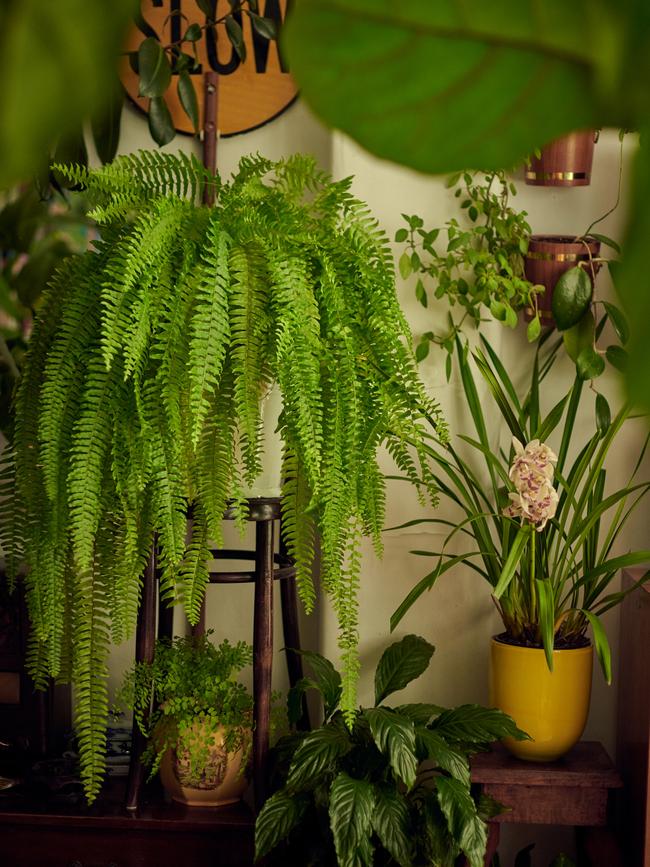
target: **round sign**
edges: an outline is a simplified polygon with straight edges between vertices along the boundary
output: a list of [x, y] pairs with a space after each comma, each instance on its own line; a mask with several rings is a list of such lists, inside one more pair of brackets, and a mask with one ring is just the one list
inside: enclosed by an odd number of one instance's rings
[[[277, 41], [266, 39], [253, 28], [250, 16], [237, 12], [234, 17], [240, 23], [246, 48], [246, 61], [242, 62], [228, 38], [224, 23], [205, 29], [206, 17], [194, 0], [142, 0], [139, 26], [132, 29], [128, 35], [125, 48], [126, 52], [136, 52], [145, 37], [153, 36], [165, 47], [178, 44], [189, 27], [195, 23], [204, 29], [195, 44], [199, 67], [191, 74], [199, 105], [200, 128], [203, 128], [203, 72], [213, 70], [219, 74], [218, 111], [217, 127], [221, 136], [229, 136], [255, 129], [280, 115], [296, 98], [297, 88], [280, 53]], [[193, 125], [183, 109], [177, 91], [175, 75], [165, 97], [175, 127], [178, 131], [193, 134]], [[138, 95], [139, 81], [126, 56], [120, 62], [120, 77], [129, 96], [138, 107], [147, 113], [149, 100]], [[280, 31], [286, 12], [287, 0], [259, 0], [259, 15], [273, 20]], [[216, 17], [220, 18], [230, 11], [229, 0], [218, 0]], [[192, 43], [184, 42], [181, 49], [185, 53], [192, 54]]]

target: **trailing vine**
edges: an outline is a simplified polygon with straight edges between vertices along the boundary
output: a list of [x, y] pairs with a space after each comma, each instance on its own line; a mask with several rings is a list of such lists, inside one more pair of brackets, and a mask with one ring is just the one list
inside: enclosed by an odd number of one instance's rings
[[[444, 438], [444, 423], [417, 377], [409, 330], [396, 300], [392, 259], [387, 239], [364, 204], [350, 194], [350, 179], [334, 182], [307, 157], [295, 156], [275, 164], [258, 156], [245, 158], [230, 183], [208, 174], [195, 158], [142, 151], [99, 169], [57, 167], [89, 196], [101, 237], [91, 252], [68, 259], [47, 291], [17, 396], [16, 455], [18, 525], [28, 564], [26, 587], [33, 625], [32, 671], [38, 683], [50, 676], [73, 681], [83, 781], [90, 801], [98, 794], [103, 774], [107, 704], [106, 668], [109, 640], [122, 641], [134, 628], [140, 596], [140, 576], [156, 536], [160, 547], [161, 591], [169, 604], [183, 604], [191, 622], [197, 622], [207, 578], [210, 547], [221, 544], [221, 519], [228, 503], [245, 518], [244, 490], [258, 475], [263, 460], [259, 398], [277, 381], [284, 402], [278, 426], [283, 442], [283, 533], [297, 565], [299, 593], [309, 612], [316, 598], [312, 575], [316, 533], [320, 535], [322, 584], [338, 616], [344, 675], [342, 709], [353, 719], [357, 673], [359, 545], [362, 534], [371, 534], [379, 551], [384, 511], [384, 481], [376, 462], [381, 444], [423, 493], [435, 494], [423, 444], [421, 420], [432, 420]], [[210, 208], [197, 203], [204, 184], [214, 185], [217, 203]], [[185, 539], [189, 509], [193, 515], [191, 539]]]

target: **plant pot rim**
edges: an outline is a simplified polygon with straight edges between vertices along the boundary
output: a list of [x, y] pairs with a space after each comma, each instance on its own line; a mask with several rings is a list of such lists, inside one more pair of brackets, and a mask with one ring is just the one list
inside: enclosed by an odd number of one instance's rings
[[[515, 652], [533, 653], [537, 654], [545, 652], [543, 647], [529, 647], [500, 640], [498, 636], [494, 635], [491, 639], [491, 643], [503, 647], [505, 647]], [[592, 653], [594, 649], [590, 640], [589, 643], [579, 647], [555, 649], [552, 651], [553, 655], [560, 654], [568, 654], [580, 652], [585, 653]]]
[[585, 243], [596, 245], [600, 245], [600, 242], [592, 236], [585, 236], [561, 234], [556, 234], [545, 233], [541, 234], [531, 234], [529, 241], [539, 243], [543, 243], [567, 245], [577, 245], [584, 247]]

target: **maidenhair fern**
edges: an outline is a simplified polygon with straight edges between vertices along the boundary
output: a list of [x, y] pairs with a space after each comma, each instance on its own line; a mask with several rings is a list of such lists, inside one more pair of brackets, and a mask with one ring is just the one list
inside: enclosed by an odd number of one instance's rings
[[[26, 586], [33, 625], [32, 667], [37, 681], [51, 676], [73, 680], [76, 696], [76, 721], [84, 782], [90, 800], [98, 794], [104, 767], [108, 643], [131, 634], [136, 620], [142, 571], [156, 536], [160, 548], [161, 592], [170, 604], [183, 603], [191, 622], [197, 621], [205, 587], [210, 546], [221, 543], [221, 521], [227, 503], [245, 509], [243, 493], [259, 473], [263, 459], [260, 399], [276, 381], [284, 401], [278, 428], [283, 441], [283, 533], [298, 570], [298, 589], [308, 611], [315, 605], [312, 569], [317, 533], [320, 537], [322, 583], [338, 614], [345, 678], [342, 706], [350, 717], [355, 709], [359, 541], [370, 533], [379, 549], [384, 511], [384, 482], [377, 465], [377, 449], [385, 444], [399, 466], [424, 490], [434, 490], [422, 443], [421, 420], [429, 418], [445, 436], [437, 410], [418, 381], [408, 330], [395, 296], [392, 259], [387, 240], [364, 205], [351, 196], [349, 180], [333, 183], [310, 159], [297, 156], [275, 164], [259, 157], [245, 158], [231, 183], [209, 175], [193, 158], [141, 152], [95, 171], [58, 167], [63, 174], [87, 190], [101, 237], [91, 252], [67, 260], [48, 291], [32, 341], [17, 401], [16, 461], [18, 526], [28, 563]], [[196, 201], [206, 183], [214, 187], [217, 204], [207, 208]], [[187, 537], [187, 516], [191, 509], [193, 530]], [[11, 469], [2, 470], [11, 489]]]

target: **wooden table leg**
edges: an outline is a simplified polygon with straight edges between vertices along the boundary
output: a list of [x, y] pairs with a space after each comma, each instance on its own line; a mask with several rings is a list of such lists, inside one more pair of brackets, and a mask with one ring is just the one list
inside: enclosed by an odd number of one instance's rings
[[254, 651], [253, 680], [254, 714], [253, 753], [253, 774], [256, 809], [261, 809], [265, 799], [265, 787], [266, 763], [269, 746], [269, 735], [272, 685], [273, 619], [274, 520], [261, 520], [256, 523], [255, 594], [254, 601], [254, 634], [253, 647]]
[[578, 861], [578, 867], [624, 867], [621, 850], [613, 830], [609, 827], [576, 827], [576, 834]]
[[[154, 657], [156, 625], [156, 546], [154, 542], [149, 560], [145, 569], [136, 633], [136, 662], [152, 662]], [[141, 759], [147, 744], [147, 738], [143, 735], [134, 718], [132, 733], [132, 743], [125, 808], [130, 811], [138, 810], [141, 787], [143, 786], [145, 770]]]

